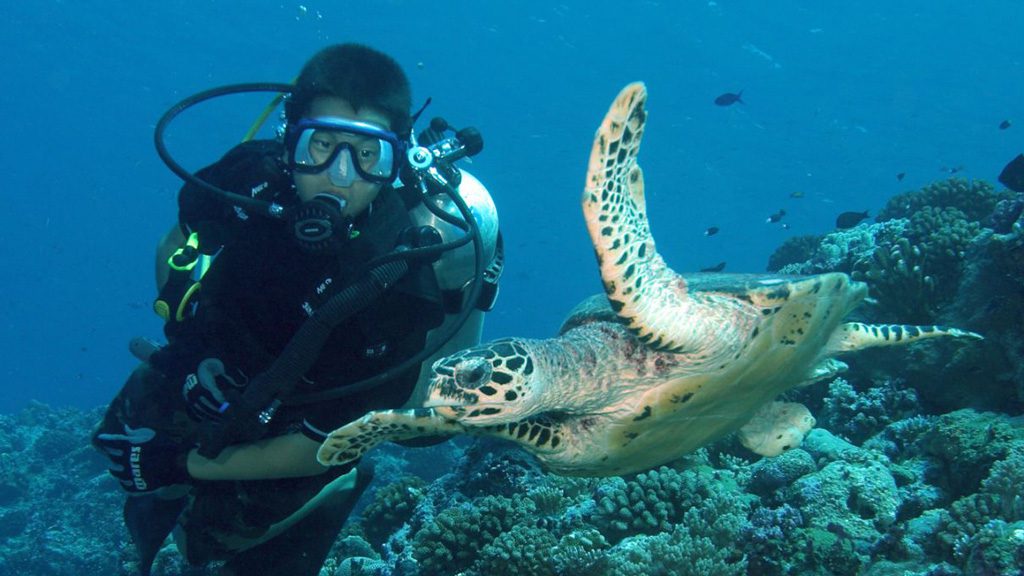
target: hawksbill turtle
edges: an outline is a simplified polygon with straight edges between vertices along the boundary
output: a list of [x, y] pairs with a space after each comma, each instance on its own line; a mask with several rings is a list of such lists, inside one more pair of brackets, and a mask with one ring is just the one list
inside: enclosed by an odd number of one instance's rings
[[436, 361], [423, 408], [375, 411], [332, 432], [318, 451], [318, 460], [325, 465], [352, 462], [383, 441], [465, 433], [509, 439], [536, 456], [549, 471], [562, 475], [595, 476], [620, 475], [654, 468], [735, 431], [747, 448], [769, 457], [798, 445], [815, 421], [803, 405], [774, 401], [780, 394], [792, 388], [826, 379], [847, 368], [834, 356], [874, 346], [897, 345], [932, 337], [981, 338], [973, 332], [937, 326], [877, 325], [842, 321], [866, 296], [867, 286], [839, 272], [803, 277], [709, 273], [676, 274], [656, 251], [646, 214], [643, 178], [637, 159], [646, 119], [646, 88], [635, 82], [619, 93], [595, 136], [582, 204], [606, 293], [586, 299], [570, 313], [556, 338], [541, 340], [510, 338], [479, 345]]

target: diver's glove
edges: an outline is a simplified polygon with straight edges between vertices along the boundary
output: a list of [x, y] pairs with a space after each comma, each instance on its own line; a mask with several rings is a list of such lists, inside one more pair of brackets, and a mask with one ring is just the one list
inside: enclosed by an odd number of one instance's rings
[[163, 487], [179, 484], [187, 484], [190, 480], [186, 463], [188, 448], [172, 442], [162, 437], [152, 428], [133, 428], [126, 425], [124, 434], [105, 433], [96, 435], [94, 443], [111, 461], [110, 474], [121, 483], [123, 489], [130, 493], [148, 493]]
[[248, 383], [248, 377], [239, 369], [226, 369], [222, 361], [216, 358], [208, 358], [200, 362], [195, 373], [187, 375], [182, 390], [186, 403], [186, 410], [191, 417], [198, 422], [207, 421], [220, 421], [229, 404]]

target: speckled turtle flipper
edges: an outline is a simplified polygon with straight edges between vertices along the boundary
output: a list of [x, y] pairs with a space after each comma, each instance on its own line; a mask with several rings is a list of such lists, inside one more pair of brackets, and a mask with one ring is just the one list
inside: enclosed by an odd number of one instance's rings
[[317, 452], [317, 458], [320, 463], [326, 465], [341, 465], [358, 459], [374, 447], [386, 441], [396, 441], [432, 435], [443, 436], [454, 435], [466, 432], [466, 427], [458, 422], [438, 416], [432, 409], [412, 409], [408, 410], [388, 410], [369, 412], [361, 418], [331, 432]]
[[984, 337], [974, 332], [945, 326], [931, 325], [868, 324], [857, 322], [849, 322], [841, 325], [832, 335], [826, 348], [826, 353], [830, 354], [855, 351], [878, 346], [904, 345], [921, 339], [949, 337], [979, 340]]
[[333, 466], [340, 465], [355, 461], [383, 442], [404, 440], [426, 436], [449, 436], [463, 433], [498, 437], [530, 446], [534, 452], [551, 453], [566, 449], [567, 431], [565, 427], [546, 418], [531, 418], [505, 424], [481, 427], [467, 426], [455, 420], [438, 415], [434, 410], [427, 408], [405, 410], [389, 410], [369, 412], [360, 419], [332, 431], [317, 452], [317, 459], [322, 465]]
[[[637, 157], [647, 115], [645, 108], [647, 94], [643, 83], [633, 83], [624, 88], [614, 102], [595, 136], [582, 203], [586, 224], [594, 246], [605, 290], [610, 304], [640, 341], [654, 349], [678, 353], [699, 353], [707, 345], [709, 332], [726, 332], [718, 341], [734, 341], [752, 326], [750, 321], [738, 326], [734, 321], [744, 304], [731, 296], [708, 292], [694, 294], [689, 280], [672, 271], [657, 252], [647, 219], [643, 176]], [[715, 350], [725, 359], [735, 352], [715, 346]], [[770, 300], [772, 291], [766, 290], [762, 293]]]

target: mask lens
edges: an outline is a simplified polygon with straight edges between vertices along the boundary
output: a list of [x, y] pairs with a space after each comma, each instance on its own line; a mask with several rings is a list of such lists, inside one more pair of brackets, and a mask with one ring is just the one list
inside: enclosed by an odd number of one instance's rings
[[366, 180], [377, 182], [392, 181], [397, 175], [395, 142], [379, 136], [383, 131], [371, 127], [367, 129], [357, 125], [351, 128], [344, 128], [339, 121], [326, 126], [324, 122], [310, 122], [305, 126], [301, 126], [292, 151], [293, 167], [301, 172], [314, 173], [329, 169], [331, 175], [343, 175], [345, 179], [354, 178], [353, 170]]

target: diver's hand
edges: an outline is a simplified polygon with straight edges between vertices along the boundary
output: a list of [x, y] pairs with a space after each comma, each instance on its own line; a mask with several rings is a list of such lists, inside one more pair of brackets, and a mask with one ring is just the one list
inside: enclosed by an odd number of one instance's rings
[[186, 465], [188, 449], [162, 438], [157, 432], [150, 428], [132, 428], [126, 425], [124, 434], [103, 433], [95, 436], [95, 444], [111, 461], [110, 474], [121, 483], [123, 489], [130, 493], [148, 493], [167, 486], [189, 483], [190, 479]]
[[208, 420], [215, 421], [220, 421], [229, 404], [228, 395], [233, 396], [233, 392], [239, 391], [247, 385], [248, 379], [243, 372], [237, 369], [227, 370], [222, 361], [216, 358], [207, 358], [200, 363], [195, 373], [188, 375], [183, 386], [182, 393], [185, 399], [187, 412], [195, 420], [199, 422]]

